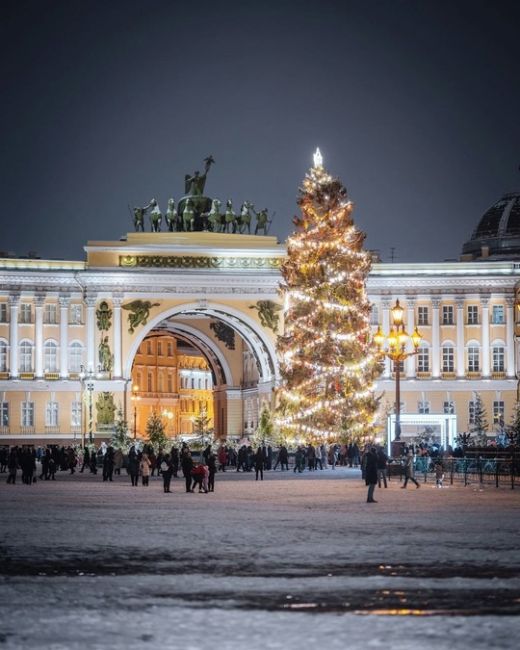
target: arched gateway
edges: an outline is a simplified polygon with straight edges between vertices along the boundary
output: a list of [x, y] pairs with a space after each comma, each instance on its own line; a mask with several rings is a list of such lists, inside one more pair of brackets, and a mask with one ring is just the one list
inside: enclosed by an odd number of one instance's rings
[[[216, 433], [221, 437], [241, 436], [247, 427], [255, 428], [261, 402], [272, 399], [272, 391], [278, 378], [278, 368], [275, 355], [275, 341], [279, 325], [268, 316], [279, 311], [278, 270], [285, 253], [274, 237], [201, 232], [129, 233], [124, 241], [112, 242], [89, 242], [85, 249], [87, 253], [87, 268], [81, 279], [86, 293], [88, 306], [86, 371], [96, 375], [92, 398], [96, 404], [98, 392], [110, 393], [116, 405], [120, 404], [131, 424], [132, 416], [132, 370], [136, 356], [143, 351], [143, 343], [153, 335], [172, 335], [183, 346], [190, 346], [206, 359], [213, 378], [214, 422]], [[173, 381], [169, 390], [152, 388], [158, 407], [180, 403], [178, 386]], [[104, 331], [92, 326], [93, 313], [99, 314], [101, 302], [107, 303], [113, 323]], [[102, 368], [99, 378], [99, 345], [106, 340], [114, 362], [109, 370]], [[144, 379], [137, 391], [144, 396], [152, 396]], [[97, 422], [92, 425], [98, 437], [104, 432]]]

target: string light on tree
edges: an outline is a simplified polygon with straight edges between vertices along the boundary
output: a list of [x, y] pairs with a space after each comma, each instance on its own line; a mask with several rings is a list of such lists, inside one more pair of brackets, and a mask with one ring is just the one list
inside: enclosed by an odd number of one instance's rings
[[282, 383], [279, 393], [279, 425], [305, 435], [352, 438], [369, 433], [375, 419], [377, 404], [374, 394], [374, 381], [379, 372], [377, 354], [371, 343], [370, 322], [370, 307], [365, 286], [371, 263], [370, 254], [363, 249], [364, 234], [357, 229], [352, 220], [353, 205], [340, 181], [329, 174], [324, 167], [322, 154], [318, 148], [313, 157], [314, 165], [305, 177], [298, 201], [302, 214], [295, 218], [296, 232], [288, 239], [286, 260], [282, 267], [284, 306], [286, 329], [277, 346], [281, 360]]

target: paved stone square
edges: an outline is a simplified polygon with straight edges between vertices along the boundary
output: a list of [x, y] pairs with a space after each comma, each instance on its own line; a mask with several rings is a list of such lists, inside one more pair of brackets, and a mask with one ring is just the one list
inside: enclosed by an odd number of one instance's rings
[[392, 480], [388, 489], [376, 490], [377, 504], [366, 504], [366, 491], [358, 470], [342, 469], [303, 474], [266, 472], [264, 482], [254, 481], [254, 474], [218, 473], [215, 494], [184, 493], [184, 480], [174, 478], [172, 494], [163, 494], [161, 480], [153, 478], [149, 487], [131, 488], [128, 476], [116, 477], [113, 483], [103, 483], [100, 476], [59, 474], [56, 482], [38, 482], [33, 486], [0, 484], [1, 613], [0, 646], [7, 648], [130, 648], [163, 647], [243, 649], [248, 648], [307, 648], [319, 644], [332, 648], [514, 648], [520, 606], [519, 514], [520, 489], [454, 485], [437, 490], [431, 483], [401, 491], [399, 481]]

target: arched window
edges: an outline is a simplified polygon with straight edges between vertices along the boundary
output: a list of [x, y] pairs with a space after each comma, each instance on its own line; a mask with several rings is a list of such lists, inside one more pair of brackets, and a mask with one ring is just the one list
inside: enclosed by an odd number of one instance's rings
[[455, 370], [455, 358], [454, 349], [453, 345], [449, 344], [445, 344], [442, 348], [442, 373], [453, 373]]
[[44, 345], [44, 368], [45, 372], [57, 372], [57, 351], [58, 347], [56, 343], [51, 340], [47, 340]]
[[468, 365], [468, 372], [480, 372], [480, 350], [478, 344], [470, 344], [467, 349]]
[[419, 349], [418, 355], [417, 368], [417, 372], [430, 372], [430, 351], [427, 345], [423, 344]]
[[83, 363], [83, 347], [81, 343], [77, 341], [75, 341], [70, 344], [69, 349], [69, 371], [73, 373], [78, 373], [81, 371], [81, 367]]
[[19, 350], [19, 368], [20, 372], [33, 372], [33, 346], [31, 342], [25, 340], [20, 343]]
[[495, 345], [492, 349], [493, 368], [492, 369], [493, 372], [499, 372], [501, 373], [505, 371], [505, 350], [504, 346], [500, 345]]
[[8, 349], [7, 342], [3, 340], [0, 340], [0, 372], [7, 372], [8, 353]]

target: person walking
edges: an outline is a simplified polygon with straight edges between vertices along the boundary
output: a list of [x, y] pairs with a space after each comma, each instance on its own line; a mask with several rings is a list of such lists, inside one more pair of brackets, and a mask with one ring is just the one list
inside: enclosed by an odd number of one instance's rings
[[185, 480], [186, 490], [187, 494], [191, 492], [191, 473], [194, 465], [193, 460], [191, 456], [191, 452], [187, 449], [182, 452], [181, 457], [181, 467]]
[[109, 445], [103, 458], [103, 480], [104, 482], [108, 481], [113, 482], [114, 460], [114, 450], [112, 446]]
[[47, 448], [42, 458], [41, 463], [41, 472], [40, 477], [39, 475], [40, 480], [49, 480], [49, 462], [51, 458], [51, 454], [50, 449]]
[[417, 481], [414, 476], [414, 456], [413, 451], [411, 448], [406, 456], [404, 468], [405, 478], [404, 484], [400, 489], [406, 489], [408, 481], [410, 480], [415, 484], [417, 489], [420, 488], [420, 484]]
[[142, 479], [142, 486], [149, 486], [149, 479], [152, 469], [152, 464], [147, 454], [143, 452], [139, 466], [140, 472]]
[[214, 492], [215, 477], [217, 470], [216, 454], [212, 453], [208, 459], [208, 491], [210, 492]]
[[264, 481], [263, 480], [263, 476], [264, 458], [263, 450], [261, 446], [259, 446], [255, 455], [254, 459], [254, 463], [256, 475], [256, 481], [258, 481], [258, 477], [260, 473], [260, 480]]
[[365, 454], [365, 482], [368, 487], [367, 503], [378, 503], [374, 498], [374, 491], [378, 482], [377, 461], [377, 457], [375, 447], [371, 446]]
[[167, 453], [163, 458], [160, 468], [161, 474], [163, 479], [163, 483], [164, 493], [169, 493], [171, 492], [170, 488], [171, 480], [173, 473], [173, 467], [171, 461], [171, 456]]
[[84, 472], [85, 467], [90, 467], [90, 455], [89, 448], [85, 447], [83, 454], [83, 460], [82, 465], [80, 470], [80, 474]]
[[223, 472], [227, 471], [226, 470], [226, 466], [228, 461], [228, 455], [226, 447], [224, 444], [221, 444], [218, 450], [218, 456], [219, 470]]
[[274, 466], [275, 471], [279, 463], [281, 466], [281, 470], [284, 471], [284, 469], [288, 471], [289, 467], [288, 466], [288, 451], [286, 446], [282, 444], [279, 449], [278, 453], [277, 460]]
[[122, 449], [118, 448], [114, 451], [114, 474], [119, 475], [121, 475], [121, 470], [123, 466], [124, 462], [124, 455]]
[[138, 484], [139, 464], [138, 460], [137, 453], [133, 445], [130, 449], [128, 457], [128, 473], [131, 479], [131, 486], [137, 486]]
[[171, 455], [171, 460], [173, 475], [176, 479], [178, 477], [179, 463], [179, 452], [177, 448], [178, 447], [173, 446], [171, 452], [170, 457]]
[[18, 467], [18, 449], [16, 446], [10, 449], [7, 464], [8, 473], [7, 484], [16, 484], [16, 479]]
[[376, 453], [377, 457], [377, 467], [378, 483], [378, 487], [381, 488], [381, 480], [384, 484], [384, 488], [387, 488], [387, 469], [388, 457], [382, 446], [379, 446]]
[[90, 451], [90, 473], [97, 475], [97, 454], [94, 446]]

